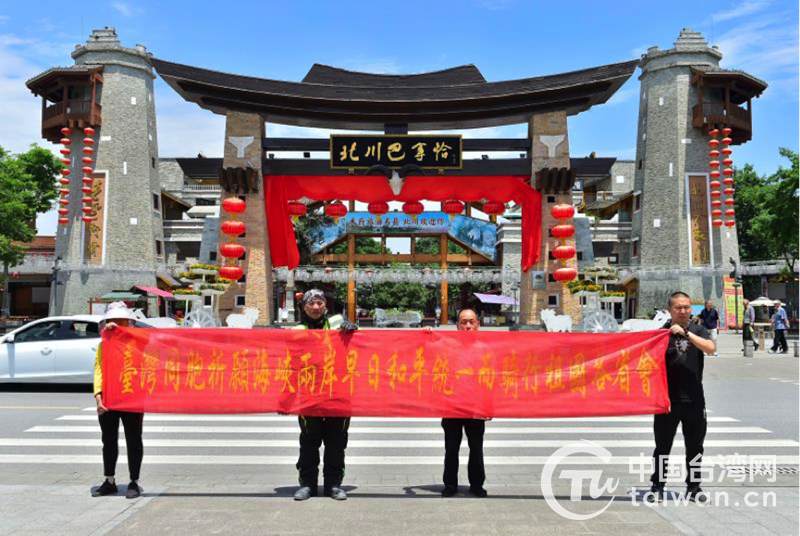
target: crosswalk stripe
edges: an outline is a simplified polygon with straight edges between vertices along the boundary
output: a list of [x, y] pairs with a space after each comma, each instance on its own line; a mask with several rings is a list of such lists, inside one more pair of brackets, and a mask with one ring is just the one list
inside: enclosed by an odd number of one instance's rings
[[[226, 440], [202, 439], [179, 439], [147, 438], [144, 446], [151, 447], [257, 448], [298, 448], [298, 440], [252, 440], [230, 439]], [[84, 439], [56, 438], [29, 438], [0, 438], [0, 447], [12, 446], [45, 447], [98, 447], [102, 445], [100, 438]], [[349, 440], [347, 448], [421, 449], [428, 448], [444, 449], [443, 439], [437, 440]], [[705, 448], [714, 447], [796, 447], [800, 445], [797, 441], [782, 439], [753, 439], [721, 440], [713, 439], [704, 441]], [[565, 440], [485, 440], [484, 448], [558, 448], [565, 444]], [[612, 448], [628, 448], [639, 447], [650, 448], [654, 446], [652, 439], [641, 440], [594, 439], [591, 444]], [[682, 450], [683, 444], [675, 444], [673, 448]], [[120, 440], [120, 445], [124, 445], [124, 441]]]
[[[653, 427], [506, 427], [486, 426], [486, 434], [653, 434]], [[145, 422], [144, 433], [173, 433], [243, 434], [263, 433], [268, 434], [298, 434], [298, 427], [254, 426], [150, 426]], [[355, 425], [349, 429], [349, 434], [384, 434], [388, 435], [409, 434], [442, 434], [441, 427], [363, 427]], [[26, 430], [26, 432], [59, 433], [97, 433], [100, 426], [73, 426], [37, 425]], [[716, 427], [710, 426], [707, 433], [724, 433], [731, 434], [754, 433], [762, 434], [771, 432], [761, 427]]]
[[[237, 456], [233, 455], [219, 456], [197, 455], [147, 455], [145, 463], [149, 465], [269, 465], [292, 466], [297, 462], [297, 456]], [[22, 454], [0, 454], [0, 464], [101, 464], [100, 455]], [[440, 456], [348, 456], [346, 460], [347, 465], [391, 465], [398, 466], [431, 465], [441, 466], [444, 458]], [[613, 456], [606, 462], [600, 462], [596, 456], [581, 457], [577, 456], [569, 456], [558, 462], [559, 467], [570, 465], [589, 465], [595, 467], [606, 465], [621, 465], [647, 468], [651, 462], [650, 456]], [[543, 465], [549, 461], [551, 456], [485, 456], [484, 461], [485, 465], [509, 465], [522, 466]], [[730, 456], [704, 456], [704, 465], [725, 465], [730, 463]], [[793, 455], [775, 456], [776, 465], [798, 465], [800, 457]], [[669, 457], [670, 464], [684, 464], [684, 459], [680, 454]], [[460, 457], [460, 462], [465, 465], [468, 461], [468, 457]], [[120, 457], [118, 463], [126, 463], [125, 457]]]
[[[152, 414], [148, 413], [145, 417], [146, 421], [174, 422], [180, 421], [193, 422], [201, 421], [216, 422], [297, 422], [297, 416], [272, 415], [198, 415], [176, 414]], [[566, 418], [540, 419], [512, 419], [500, 418], [492, 419], [492, 422], [546, 423], [553, 422], [632, 423], [652, 423], [654, 416], [648, 415], [646, 416], [605, 417]], [[388, 423], [440, 422], [441, 418], [389, 418], [367, 417], [354, 417], [351, 422]], [[97, 415], [65, 415], [55, 419], [61, 421], [97, 421]], [[707, 422], [728, 423], [740, 422], [732, 417], [708, 417]]]

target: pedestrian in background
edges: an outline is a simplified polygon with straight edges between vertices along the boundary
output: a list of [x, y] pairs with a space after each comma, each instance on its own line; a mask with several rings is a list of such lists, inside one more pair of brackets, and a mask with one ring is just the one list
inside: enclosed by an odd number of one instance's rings
[[743, 320], [743, 329], [742, 333], [743, 337], [743, 345], [748, 341], [752, 341], [754, 346], [754, 350], [757, 351], [759, 347], [758, 343], [753, 338], [752, 328], [755, 323], [755, 309], [746, 298], [743, 302], [744, 315]]
[[785, 334], [788, 324], [788, 320], [786, 312], [779, 300], [776, 300], [775, 305], [775, 310], [772, 316], [771, 321], [773, 325], [774, 333], [773, 345], [770, 350], [770, 353], [777, 353], [780, 348], [780, 353], [788, 353], [788, 345]]
[[719, 314], [712, 301], [709, 300], [705, 302], [705, 307], [698, 316], [702, 324], [706, 329], [710, 338], [715, 344], [715, 350], [714, 357], [718, 357], [718, 354], [716, 350], [716, 343], [718, 335], [719, 318]]

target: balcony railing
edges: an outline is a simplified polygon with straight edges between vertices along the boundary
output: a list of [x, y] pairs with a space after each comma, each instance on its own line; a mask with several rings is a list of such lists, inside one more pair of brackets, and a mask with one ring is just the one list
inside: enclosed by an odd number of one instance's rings
[[218, 184], [203, 184], [189, 183], [185, 183], [183, 187], [183, 191], [200, 192], [220, 192], [222, 187]]
[[632, 222], [622, 222], [603, 220], [592, 222], [590, 226], [593, 239], [605, 238], [612, 239], [628, 239], [631, 237], [632, 227]]
[[42, 128], [45, 129], [57, 126], [62, 126], [66, 124], [67, 120], [83, 120], [92, 125], [99, 125], [101, 116], [102, 106], [90, 100], [82, 99], [72, 99], [48, 105], [42, 112]]
[[695, 128], [705, 128], [710, 125], [720, 125], [725, 124], [733, 129], [734, 142], [738, 141], [742, 142], [750, 139], [752, 129], [751, 112], [747, 109], [731, 104], [726, 108], [723, 103], [705, 103], [694, 105], [692, 123]]

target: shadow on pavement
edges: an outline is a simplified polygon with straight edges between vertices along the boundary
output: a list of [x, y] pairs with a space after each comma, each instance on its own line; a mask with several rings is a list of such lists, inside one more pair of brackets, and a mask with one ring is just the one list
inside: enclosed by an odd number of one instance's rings
[[67, 384], [45, 383], [0, 383], [0, 392], [49, 392], [92, 393], [92, 384]]

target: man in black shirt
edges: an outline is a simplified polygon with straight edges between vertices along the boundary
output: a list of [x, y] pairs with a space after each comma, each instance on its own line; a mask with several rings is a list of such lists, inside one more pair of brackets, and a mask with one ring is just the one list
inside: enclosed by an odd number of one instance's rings
[[653, 500], [663, 497], [665, 480], [667, 475], [667, 463], [678, 424], [682, 425], [685, 446], [687, 495], [692, 500], [704, 501], [706, 498], [700, 487], [700, 469], [703, 451], [703, 443], [707, 427], [704, 395], [702, 381], [704, 354], [714, 354], [716, 346], [703, 325], [690, 323], [691, 299], [686, 293], [679, 291], [670, 295], [667, 305], [672, 319], [662, 327], [670, 329], [670, 338], [666, 356], [668, 386], [671, 405], [671, 413], [654, 415], [654, 431], [656, 447], [654, 451], [654, 472], [651, 478], [652, 484], [651, 491]]

